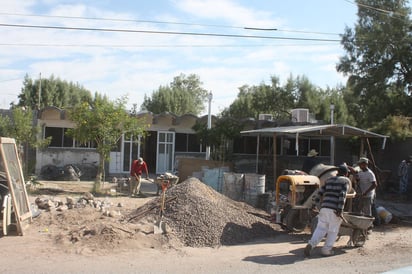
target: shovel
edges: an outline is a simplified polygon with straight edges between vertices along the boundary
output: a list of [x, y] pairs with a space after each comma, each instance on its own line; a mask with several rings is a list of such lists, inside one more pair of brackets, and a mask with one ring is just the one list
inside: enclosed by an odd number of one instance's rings
[[154, 234], [161, 234], [166, 233], [166, 223], [163, 222], [163, 216], [164, 212], [165, 204], [166, 191], [169, 184], [170, 183], [166, 180], [164, 181], [162, 181], [161, 188], [162, 186], [162, 191], [160, 207], [160, 217], [159, 219], [154, 226]]

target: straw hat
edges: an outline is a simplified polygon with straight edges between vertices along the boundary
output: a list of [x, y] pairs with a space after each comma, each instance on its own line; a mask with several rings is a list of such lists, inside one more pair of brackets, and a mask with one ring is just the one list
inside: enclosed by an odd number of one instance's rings
[[368, 158], [364, 157], [361, 157], [358, 162], [358, 164], [364, 163], [368, 164], [369, 162]]
[[308, 153], [307, 156], [312, 157], [319, 155], [318, 154], [318, 153], [315, 149], [311, 149]]

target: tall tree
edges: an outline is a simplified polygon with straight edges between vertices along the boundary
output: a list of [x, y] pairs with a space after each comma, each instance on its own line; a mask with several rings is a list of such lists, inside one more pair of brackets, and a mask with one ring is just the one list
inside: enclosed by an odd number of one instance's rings
[[122, 98], [115, 101], [116, 102], [109, 101], [107, 97], [100, 95], [96, 93], [93, 100], [79, 104], [69, 111], [70, 119], [75, 123], [75, 127], [67, 133], [74, 137], [77, 141], [85, 143], [91, 141], [95, 142], [97, 151], [100, 157], [99, 165], [94, 187], [94, 191], [99, 191], [101, 186], [102, 176], [104, 173], [104, 164], [109, 158], [111, 149], [115, 148], [123, 133], [128, 133], [135, 136], [142, 135], [145, 129], [145, 125], [143, 121], [129, 114], [126, 110], [125, 106], [127, 98]]
[[252, 117], [257, 119], [259, 114], [272, 114], [275, 119], [281, 119], [290, 116], [290, 109], [293, 108], [296, 99], [294, 93], [287, 89], [280, 86], [279, 78], [272, 76], [270, 85], [263, 83], [257, 86], [251, 86], [245, 85], [239, 88], [239, 92], [237, 97], [233, 103], [229, 107], [222, 111], [222, 116], [237, 118], [250, 118]]
[[145, 95], [144, 100], [141, 106], [141, 109], [150, 111], [154, 113], [170, 112], [177, 115], [181, 115], [190, 113], [197, 115], [201, 113], [205, 108], [204, 103], [207, 97], [208, 92], [202, 87], [202, 83], [197, 75], [192, 74], [188, 76], [182, 74], [174, 78], [170, 85], [164, 86], [160, 86], [158, 90], [154, 91], [150, 97]]
[[412, 26], [410, 18], [410, 9], [406, 0], [356, 0], [358, 7], [358, 20], [353, 29], [348, 27], [344, 31], [341, 42], [346, 52], [346, 56], [342, 56], [336, 70], [349, 76], [348, 81], [348, 87], [353, 96], [357, 98], [357, 102], [352, 101], [352, 106], [357, 105], [357, 118], [361, 126], [372, 126], [383, 120], [387, 115], [412, 115], [411, 103], [412, 99], [410, 91], [412, 86]]
[[37, 79], [33, 81], [31, 78], [26, 75], [24, 79], [21, 93], [18, 95], [19, 101], [16, 106], [24, 107], [32, 110], [41, 109], [47, 106], [52, 106], [62, 108], [72, 107], [91, 98], [91, 93], [87, 90], [78, 84], [57, 79], [53, 75], [46, 79]]

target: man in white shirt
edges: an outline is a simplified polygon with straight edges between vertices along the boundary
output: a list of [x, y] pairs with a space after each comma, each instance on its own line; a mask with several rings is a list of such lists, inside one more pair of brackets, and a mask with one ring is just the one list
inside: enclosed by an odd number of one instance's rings
[[361, 213], [365, 215], [372, 216], [372, 207], [375, 197], [375, 190], [377, 187], [377, 183], [375, 175], [372, 170], [370, 170], [368, 166], [369, 162], [368, 158], [361, 157], [358, 162], [360, 170], [357, 174], [356, 179], [359, 187], [360, 193], [358, 193], [360, 196], [360, 205], [359, 209]]

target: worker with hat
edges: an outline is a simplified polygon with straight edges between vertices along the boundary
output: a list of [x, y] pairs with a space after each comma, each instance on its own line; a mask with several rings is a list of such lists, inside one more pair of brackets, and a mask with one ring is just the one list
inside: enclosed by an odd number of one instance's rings
[[301, 170], [308, 174], [310, 173], [311, 169], [315, 166], [320, 163], [317, 157], [318, 153], [315, 149], [311, 149], [308, 153], [306, 158], [303, 163], [302, 168]]
[[310, 257], [312, 251], [326, 235], [326, 239], [324, 245], [321, 250], [321, 254], [324, 256], [330, 256], [335, 253], [332, 249], [335, 242], [343, 219], [341, 218], [345, 203], [346, 195], [349, 189], [351, 182], [348, 177], [349, 173], [349, 170], [346, 164], [338, 165], [338, 172], [336, 176], [330, 177], [326, 180], [324, 185], [319, 189], [318, 194], [321, 198], [321, 208], [318, 215], [318, 222], [310, 240], [304, 250], [305, 257]]
[[369, 159], [365, 157], [361, 157], [358, 162], [359, 167], [360, 169], [356, 175], [356, 180], [358, 185], [359, 205], [359, 209], [360, 213], [368, 216], [372, 216], [372, 206], [374, 202], [376, 195], [375, 191], [377, 187], [377, 181], [374, 173], [369, 167]]
[[139, 159], [133, 161], [130, 172], [130, 177], [131, 175], [129, 190], [130, 190], [129, 195], [131, 197], [135, 196], [140, 194], [141, 178], [143, 171], [146, 173], [146, 178], [149, 178], [149, 175], [147, 165], [145, 161], [144, 161], [142, 157], [137, 158]]

